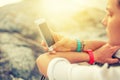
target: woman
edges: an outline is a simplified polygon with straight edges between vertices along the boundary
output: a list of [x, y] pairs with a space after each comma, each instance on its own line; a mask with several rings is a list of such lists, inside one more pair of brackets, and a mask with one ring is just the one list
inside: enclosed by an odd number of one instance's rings
[[[88, 62], [90, 58], [91, 57], [87, 54], [85, 54], [90, 52], [71, 52], [67, 51], [69, 52], [57, 52], [53, 54], [49, 54], [49, 52], [44, 54], [40, 55], [37, 60], [37, 65], [41, 73], [48, 77], [51, 80], [97, 80], [120, 80], [120, 71], [117, 69], [120, 69], [120, 67], [110, 67], [108, 70], [108, 65], [106, 64], [104, 66], [100, 67], [96, 65], [85, 66], [76, 64], [72, 64], [70, 63], [75, 63], [79, 62], [84, 61]], [[103, 23], [106, 27], [106, 29], [109, 40], [108, 42], [98, 49], [93, 51], [92, 53], [94, 57], [94, 61], [96, 62], [105, 63], [115, 63], [119, 61], [117, 58], [112, 58], [112, 56], [115, 52], [115, 51], [119, 49], [120, 42], [120, 38], [119, 33], [120, 35], [120, 28], [119, 30], [120, 24], [120, 0], [108, 0], [107, 9], [108, 12], [106, 16], [103, 21]], [[56, 50], [56, 52], [58, 47], [56, 45], [55, 47], [53, 46]], [[44, 60], [44, 64], [43, 62]]]

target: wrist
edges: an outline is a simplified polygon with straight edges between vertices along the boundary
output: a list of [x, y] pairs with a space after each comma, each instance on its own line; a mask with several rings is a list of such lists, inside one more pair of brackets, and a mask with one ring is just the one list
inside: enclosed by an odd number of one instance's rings
[[77, 47], [77, 42], [74, 38], [74, 40], [72, 40], [71, 51], [76, 51]]
[[84, 51], [87, 53], [88, 53], [89, 57], [89, 64], [94, 64], [95, 59], [94, 56], [93, 51], [90, 49]]
[[94, 61], [99, 63], [100, 61], [99, 60], [99, 56], [94, 50], [93, 54], [94, 52]]
[[76, 41], [77, 42], [77, 46], [76, 51], [79, 52], [83, 51], [84, 46], [84, 42], [79, 40], [78, 38]]
[[76, 51], [79, 52], [81, 52], [82, 48], [82, 44], [80, 40], [78, 38], [77, 41], [77, 47]]
[[73, 41], [72, 39], [71, 51], [74, 51], [79, 52], [84, 51], [84, 45], [85, 47], [84, 41], [80, 41], [79, 39], [76, 40], [75, 38]]

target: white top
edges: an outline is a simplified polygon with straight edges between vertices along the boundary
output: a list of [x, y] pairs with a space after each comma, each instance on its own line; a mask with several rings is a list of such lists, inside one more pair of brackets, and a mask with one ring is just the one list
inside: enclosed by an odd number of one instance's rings
[[48, 71], [47, 73], [49, 80], [120, 80], [120, 69], [119, 65], [118, 67], [113, 67], [107, 68], [108, 66], [108, 64], [104, 64], [104, 66], [100, 67], [96, 65], [89, 65], [91, 66], [85, 65], [71, 64], [69, 61], [63, 58], [57, 58], [53, 59], [49, 64], [47, 72]]

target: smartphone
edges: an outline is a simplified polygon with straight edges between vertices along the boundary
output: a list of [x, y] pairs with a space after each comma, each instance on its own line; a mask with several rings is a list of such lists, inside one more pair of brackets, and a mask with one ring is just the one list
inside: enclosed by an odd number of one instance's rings
[[37, 23], [39, 30], [41, 36], [44, 41], [46, 42], [47, 46], [48, 47], [49, 47], [55, 43], [54, 39], [50, 30], [45, 20], [46, 19], [39, 19], [37, 22]]

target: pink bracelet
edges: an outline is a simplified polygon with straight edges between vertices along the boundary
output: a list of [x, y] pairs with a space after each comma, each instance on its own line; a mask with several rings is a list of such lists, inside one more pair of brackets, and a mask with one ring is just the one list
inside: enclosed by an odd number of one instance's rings
[[90, 49], [84, 51], [88, 53], [90, 58], [89, 63], [90, 64], [94, 64], [94, 58], [93, 51]]

